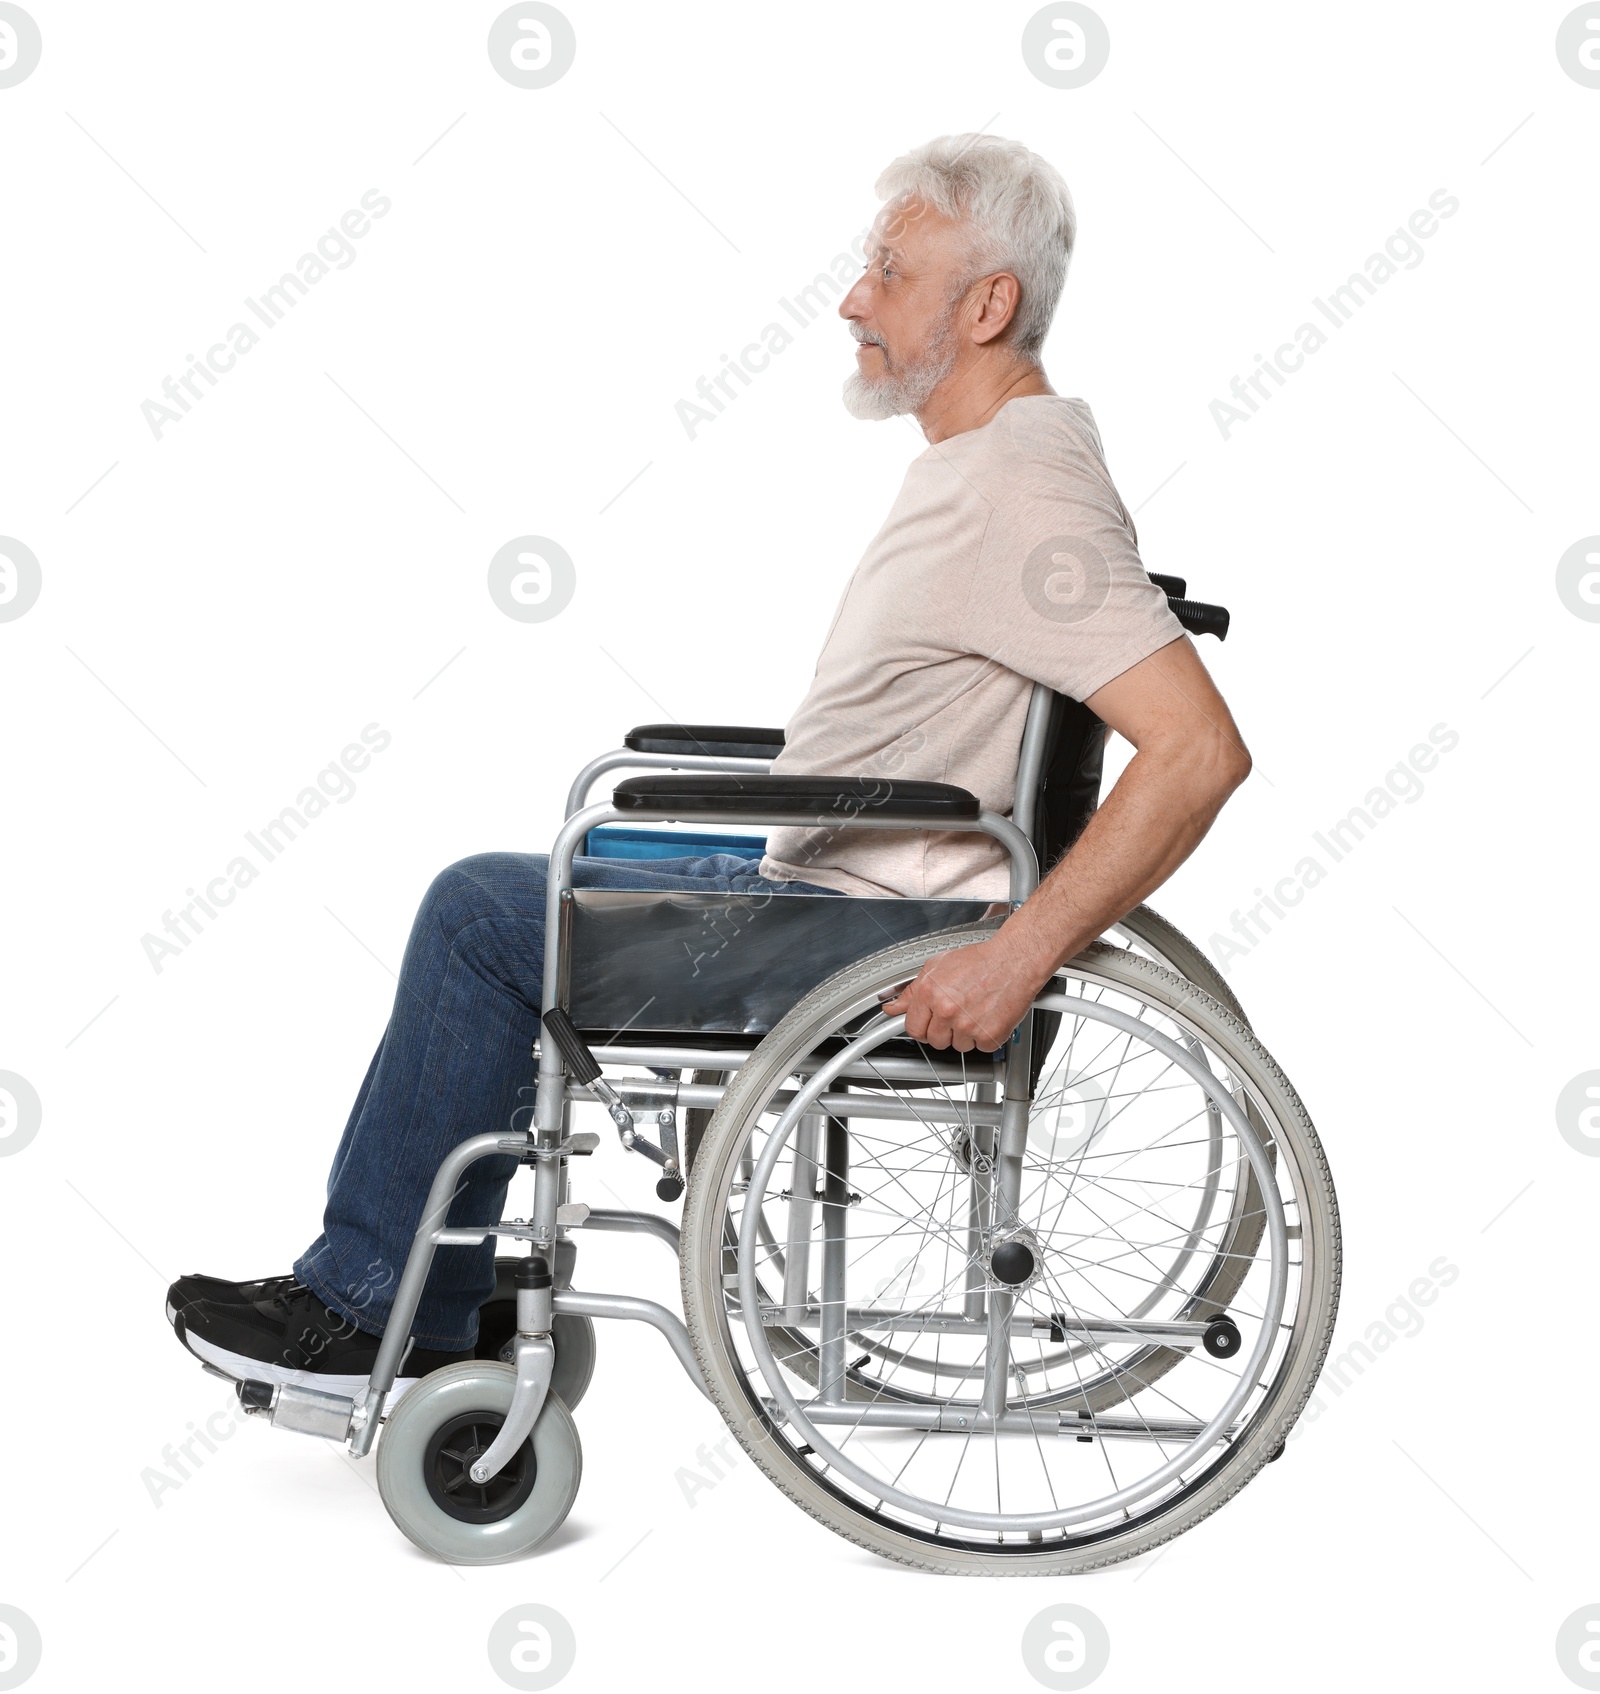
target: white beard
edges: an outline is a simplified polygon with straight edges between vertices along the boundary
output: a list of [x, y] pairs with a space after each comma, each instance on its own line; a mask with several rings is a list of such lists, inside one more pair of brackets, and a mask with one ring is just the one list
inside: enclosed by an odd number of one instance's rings
[[858, 369], [843, 384], [842, 398], [847, 411], [855, 418], [879, 422], [896, 416], [918, 413], [956, 362], [957, 343], [952, 331], [953, 312], [945, 321], [920, 359], [896, 371], [887, 370], [875, 379], [870, 379]]

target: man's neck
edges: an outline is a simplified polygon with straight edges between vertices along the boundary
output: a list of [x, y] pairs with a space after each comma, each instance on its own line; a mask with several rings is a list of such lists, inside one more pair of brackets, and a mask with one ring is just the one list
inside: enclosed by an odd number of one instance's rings
[[988, 424], [1008, 401], [1014, 398], [1055, 393], [1041, 366], [1030, 361], [1009, 361], [1003, 370], [990, 370], [982, 360], [948, 375], [916, 416], [926, 438], [931, 445]]

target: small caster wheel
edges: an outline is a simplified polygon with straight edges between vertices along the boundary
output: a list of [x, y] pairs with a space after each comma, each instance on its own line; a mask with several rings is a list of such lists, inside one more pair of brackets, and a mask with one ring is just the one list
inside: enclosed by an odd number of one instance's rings
[[1240, 1332], [1235, 1322], [1227, 1316], [1220, 1314], [1210, 1320], [1203, 1334], [1203, 1346], [1208, 1354], [1216, 1358], [1230, 1358], [1239, 1352], [1242, 1342]]
[[[550, 1390], [572, 1411], [576, 1410], [592, 1379], [596, 1352], [596, 1331], [591, 1317], [557, 1313], [551, 1326], [557, 1357]], [[477, 1359], [509, 1362], [516, 1329], [514, 1275], [521, 1258], [509, 1257], [497, 1260], [497, 1289], [490, 1301], [480, 1308], [478, 1341], [475, 1350]]]
[[593, 1375], [596, 1353], [596, 1334], [593, 1320], [585, 1315], [557, 1314], [552, 1321], [552, 1336], [556, 1352], [556, 1361], [552, 1377], [551, 1393], [559, 1397], [569, 1411], [574, 1410], [586, 1393]]
[[380, 1497], [394, 1522], [413, 1543], [448, 1563], [471, 1565], [498, 1563], [526, 1553], [548, 1538], [565, 1520], [576, 1497], [582, 1469], [581, 1444], [569, 1410], [555, 1393], [548, 1396], [532, 1435], [501, 1473], [482, 1486], [470, 1481], [470, 1464], [494, 1440], [512, 1400], [516, 1372], [497, 1362], [471, 1360], [444, 1367], [416, 1383], [386, 1422], [376, 1455]]

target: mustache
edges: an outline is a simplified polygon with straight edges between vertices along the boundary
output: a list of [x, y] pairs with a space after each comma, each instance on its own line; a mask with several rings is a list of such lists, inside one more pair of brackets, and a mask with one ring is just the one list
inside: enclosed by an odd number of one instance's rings
[[887, 347], [881, 336], [870, 331], [859, 328], [853, 324], [849, 326], [849, 331], [854, 341], [859, 345], [874, 345], [887, 353]]

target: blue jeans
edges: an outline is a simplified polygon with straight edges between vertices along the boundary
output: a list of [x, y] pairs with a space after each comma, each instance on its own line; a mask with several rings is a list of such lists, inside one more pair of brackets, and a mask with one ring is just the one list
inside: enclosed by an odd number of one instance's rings
[[[373, 1334], [382, 1333], [435, 1173], [448, 1151], [476, 1133], [529, 1127], [537, 1070], [530, 1049], [540, 1030], [547, 860], [544, 855], [487, 852], [455, 863], [434, 879], [418, 911], [403, 960], [393, 1012], [361, 1086], [330, 1171], [322, 1232], [294, 1265], [294, 1274], [348, 1321]], [[476, 1340], [478, 1308], [493, 1292], [495, 1245], [492, 1238], [477, 1248], [450, 1246], [437, 1251], [412, 1328], [418, 1347], [451, 1351], [470, 1349]], [[758, 859], [721, 855], [666, 860], [574, 859], [575, 885], [629, 889], [836, 893], [813, 885], [762, 878]], [[446, 1219], [455, 1228], [497, 1223], [517, 1160], [505, 1154], [481, 1160], [467, 1170]]]

